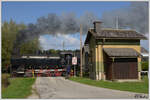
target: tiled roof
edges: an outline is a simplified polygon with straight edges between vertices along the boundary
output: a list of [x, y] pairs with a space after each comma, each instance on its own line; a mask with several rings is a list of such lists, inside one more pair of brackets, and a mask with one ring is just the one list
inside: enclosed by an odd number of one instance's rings
[[140, 56], [140, 53], [139, 53], [133, 49], [131, 48], [104, 48], [104, 51], [108, 56], [113, 57], [136, 57]]
[[97, 33], [93, 32], [95, 31], [93, 30], [90, 31], [95, 34], [96, 37], [105, 38], [130, 38], [135, 39], [133, 38], [137, 39], [135, 38], [140, 39], [146, 39], [146, 37], [144, 35], [140, 34], [137, 32], [133, 30], [129, 30], [117, 29], [102, 29], [101, 32]]
[[89, 39], [91, 36], [92, 34], [95, 38], [99, 39], [100, 38], [108, 38], [112, 39], [110, 38], [117, 39], [147, 39], [145, 36], [133, 30], [118, 29], [104, 29], [102, 28], [100, 32], [97, 33], [93, 30], [95, 29], [90, 29], [88, 32], [85, 42], [85, 44], [88, 44]]

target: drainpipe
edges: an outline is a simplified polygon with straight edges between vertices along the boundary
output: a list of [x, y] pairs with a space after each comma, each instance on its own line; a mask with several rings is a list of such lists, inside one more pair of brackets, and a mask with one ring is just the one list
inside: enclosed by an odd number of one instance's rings
[[116, 58], [112, 57], [112, 63], [113, 61], [112, 66], [112, 80], [114, 80], [114, 69], [113, 71], [114, 65], [114, 59]]
[[96, 78], [98, 74], [98, 81], [99, 79], [99, 62], [98, 64], [99, 60], [99, 55], [98, 48], [98, 44], [96, 42], [96, 55], [97, 53], [96, 57], [96, 61], [97, 59], [96, 64], [96, 73], [97, 71], [96, 76]]
[[102, 75], [105, 76], [103, 75], [104, 71], [103, 73], [102, 68], [103, 70], [102, 65], [104, 68], [103, 64], [104, 66], [103, 62], [104, 63], [103, 52], [103, 45], [105, 42], [105, 38], [103, 38], [102, 45], [102, 49], [101, 47], [102, 51], [101, 53], [103, 61], [102, 59], [103, 63], [102, 61], [101, 63], [101, 75], [102, 79], [104, 79], [104, 77], [102, 77]]
[[[99, 58], [99, 45], [97, 47], [97, 51], [98, 58], [97, 61], [98, 59], [98, 63], [100, 59]], [[98, 81], [100, 79], [99, 75], [99, 62], [98, 64]]]

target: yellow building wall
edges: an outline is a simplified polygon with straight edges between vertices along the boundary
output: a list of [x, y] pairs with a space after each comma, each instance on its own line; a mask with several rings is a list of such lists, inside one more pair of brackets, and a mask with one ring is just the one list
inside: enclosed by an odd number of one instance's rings
[[[104, 79], [105, 81], [105, 77], [107, 76], [105, 76], [104, 65], [104, 61], [103, 48], [131, 48], [135, 50], [140, 53], [141, 53], [141, 46], [139, 45], [101, 45], [103, 44], [96, 45], [96, 41], [95, 41], [94, 37], [91, 37], [89, 45], [89, 49], [92, 56], [91, 55], [91, 60], [92, 66], [89, 67], [91, 67], [90, 70], [90, 78], [98, 80]], [[139, 57], [137, 58], [138, 62], [138, 70], [140, 73], [141, 69], [141, 57]], [[139, 76], [140, 78], [140, 75]]]
[[103, 50], [102, 52], [103, 46], [101, 45], [96, 45], [96, 51], [95, 49], [96, 55], [96, 63], [95, 61], [96, 65], [96, 74], [97, 80], [105, 79], [104, 78], [104, 63], [103, 54]]
[[[131, 48], [135, 50], [140, 53], [141, 53], [141, 46], [139, 45], [96, 45], [95, 48], [95, 55], [96, 53], [95, 57], [95, 61], [96, 65], [95, 64], [96, 72], [96, 79], [99, 80], [104, 79], [105, 80], [106, 75], [105, 77], [104, 66], [104, 61], [103, 48]], [[137, 62], [138, 60], [138, 71], [141, 71], [141, 57], [138, 57]], [[140, 75], [139, 76], [140, 78]]]
[[[131, 48], [135, 50], [140, 53], [141, 53], [141, 46], [139, 45], [103, 45], [103, 48]], [[141, 71], [141, 57], [138, 57], [138, 71]]]

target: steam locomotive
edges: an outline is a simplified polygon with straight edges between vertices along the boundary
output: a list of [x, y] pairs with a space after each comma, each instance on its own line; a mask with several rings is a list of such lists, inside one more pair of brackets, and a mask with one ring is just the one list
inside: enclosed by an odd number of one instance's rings
[[80, 62], [79, 52], [59, 52], [61, 53], [57, 56], [48, 55], [44, 54], [40, 55], [25, 55], [18, 57], [13, 57], [11, 60], [11, 66], [12, 64], [11, 71], [13, 77], [19, 76], [17, 77], [30, 77], [34, 75], [35, 77], [50, 76], [65, 76], [66, 70], [66, 66], [71, 66], [71, 70], [72, 68], [70, 75], [73, 75], [72, 56], [77, 56], [78, 60], [78, 64], [76, 66], [76, 72], [78, 69], [78, 67], [80, 63], [79, 60]]

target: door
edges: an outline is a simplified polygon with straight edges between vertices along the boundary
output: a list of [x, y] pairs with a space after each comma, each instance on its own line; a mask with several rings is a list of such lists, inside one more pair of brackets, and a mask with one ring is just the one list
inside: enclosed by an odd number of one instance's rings
[[114, 77], [116, 79], [137, 79], [138, 77], [138, 69], [137, 58], [122, 58], [118, 59], [115, 59], [115, 61], [113, 65]]

